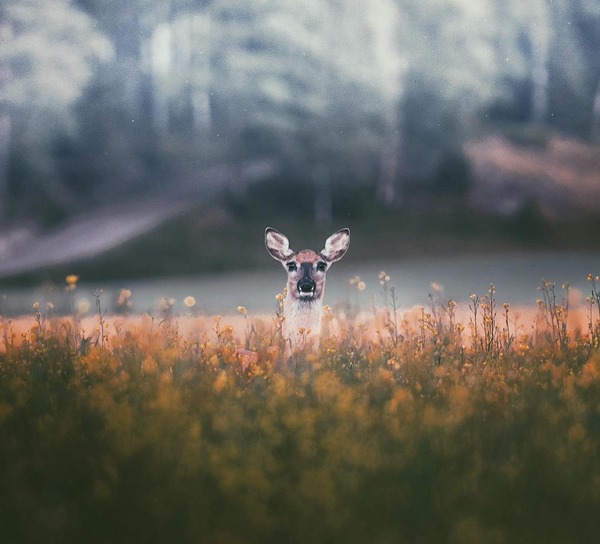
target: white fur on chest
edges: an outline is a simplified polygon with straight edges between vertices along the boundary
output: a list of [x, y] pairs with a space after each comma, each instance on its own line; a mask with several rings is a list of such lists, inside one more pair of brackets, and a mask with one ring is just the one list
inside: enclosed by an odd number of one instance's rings
[[309, 342], [316, 347], [319, 342], [319, 337], [321, 329], [322, 301], [320, 300], [305, 301], [296, 299], [287, 295], [285, 302], [285, 309], [284, 313], [285, 319], [283, 323], [283, 333], [284, 337], [289, 343], [291, 348], [300, 347], [307, 342]]

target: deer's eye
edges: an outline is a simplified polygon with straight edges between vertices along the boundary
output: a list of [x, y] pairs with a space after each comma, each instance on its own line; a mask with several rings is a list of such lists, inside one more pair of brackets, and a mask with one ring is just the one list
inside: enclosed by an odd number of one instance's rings
[[289, 272], [293, 272], [297, 270], [297, 266], [295, 262], [291, 262], [287, 263], [287, 268]]
[[317, 264], [317, 269], [318, 271], [323, 272], [326, 270], [327, 266], [325, 262], [321, 261], [320, 260]]

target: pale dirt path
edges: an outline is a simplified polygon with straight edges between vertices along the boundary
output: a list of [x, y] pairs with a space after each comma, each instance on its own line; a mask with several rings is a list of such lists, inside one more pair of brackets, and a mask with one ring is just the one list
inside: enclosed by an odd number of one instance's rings
[[30, 238], [25, 238], [19, 243], [8, 247], [0, 257], [0, 277], [5, 277], [46, 267], [89, 258], [116, 247], [125, 242], [152, 230], [163, 222], [189, 209], [189, 203], [181, 202], [162, 203], [150, 201], [146, 201], [134, 207], [119, 206], [90, 213], [83, 216], [74, 218], [55, 230]]
[[273, 172], [276, 166], [269, 161], [258, 161], [239, 166], [218, 166], [178, 180], [168, 185], [162, 193], [137, 199], [124, 203], [120, 202], [74, 217], [56, 229], [36, 235], [25, 231], [0, 233], [0, 278], [13, 276], [42, 268], [84, 260], [98, 255], [152, 230], [164, 222], [198, 205], [208, 205], [227, 189], [244, 190], [248, 184], [262, 179]]

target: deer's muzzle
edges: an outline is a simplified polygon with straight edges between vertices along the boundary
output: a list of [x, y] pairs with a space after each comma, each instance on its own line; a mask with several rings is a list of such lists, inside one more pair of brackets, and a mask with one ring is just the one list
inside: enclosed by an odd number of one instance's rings
[[308, 277], [304, 277], [298, 282], [297, 287], [300, 295], [304, 297], [313, 295], [315, 291], [316, 287], [316, 283], [312, 278]]

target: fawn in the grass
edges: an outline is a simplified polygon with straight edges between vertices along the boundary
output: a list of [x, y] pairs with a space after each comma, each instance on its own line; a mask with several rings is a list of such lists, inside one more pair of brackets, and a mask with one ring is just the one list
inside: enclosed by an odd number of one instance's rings
[[286, 350], [289, 354], [304, 346], [306, 338], [310, 333], [313, 346], [318, 347], [326, 273], [331, 264], [341, 259], [347, 251], [350, 243], [350, 232], [348, 228], [342, 229], [332, 235], [326, 240], [324, 250], [317, 252], [308, 249], [297, 252], [291, 250], [288, 237], [270, 227], [265, 230], [265, 245], [272, 257], [281, 262], [287, 273], [287, 284], [282, 327], [282, 333], [286, 343]]

